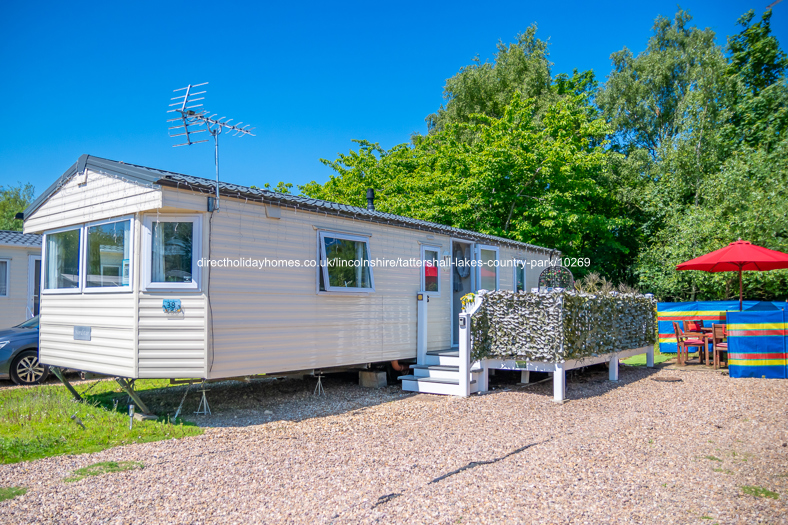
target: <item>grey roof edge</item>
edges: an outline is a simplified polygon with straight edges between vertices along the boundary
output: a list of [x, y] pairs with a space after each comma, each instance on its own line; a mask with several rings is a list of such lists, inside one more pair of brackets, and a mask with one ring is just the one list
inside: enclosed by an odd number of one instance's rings
[[[506, 245], [527, 250], [559, 255], [561, 251], [505, 238], [398, 215], [376, 211], [370, 211], [365, 208], [346, 205], [300, 196], [279, 193], [268, 190], [254, 188], [219, 182], [220, 196], [250, 200], [267, 204], [289, 207], [299, 210], [330, 214], [343, 217], [441, 234], [471, 240]], [[144, 184], [156, 184], [211, 195], [215, 192], [216, 184], [213, 180], [86, 155], [82, 155], [77, 162], [71, 167], [23, 212], [26, 218], [42, 205], [59, 187], [85, 167], [98, 171], [114, 173]]]
[[42, 234], [26, 234], [20, 231], [10, 230], [0, 230], [0, 246], [6, 247], [27, 248], [31, 248], [36, 247], [41, 248], [42, 240]]

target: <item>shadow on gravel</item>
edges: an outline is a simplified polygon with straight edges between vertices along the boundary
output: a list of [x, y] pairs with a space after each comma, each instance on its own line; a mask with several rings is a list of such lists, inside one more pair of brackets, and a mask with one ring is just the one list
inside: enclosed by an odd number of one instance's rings
[[[380, 389], [361, 388], [358, 384], [358, 373], [347, 372], [326, 375], [321, 379], [325, 395], [315, 395], [316, 377], [307, 376], [303, 379], [281, 378], [262, 378], [249, 381], [225, 381], [205, 384], [206, 396], [211, 411], [210, 415], [196, 414], [202, 395], [200, 383], [190, 385], [174, 385], [156, 389], [138, 390], [141, 399], [151, 411], [163, 418], [172, 418], [182, 402], [181, 418], [202, 427], [243, 427], [281, 421], [300, 421], [311, 418], [339, 414], [406, 398], [412, 395], [401, 390], [399, 383]], [[118, 389], [117, 393], [106, 393], [84, 396], [88, 400], [106, 405], [117, 401], [119, 407], [128, 406], [129, 397]]]
[[[658, 373], [667, 364], [659, 364], [652, 368], [619, 364], [619, 382], [609, 381], [609, 371], [606, 365], [602, 363], [572, 370], [566, 372], [566, 397], [567, 401], [592, 398], [650, 377]], [[491, 392], [502, 391], [515, 391], [553, 398], [553, 386], [551, 374], [534, 372], [530, 373], [530, 383], [525, 385], [520, 383], [521, 375], [519, 371], [496, 370], [495, 375], [491, 375], [489, 383]]]

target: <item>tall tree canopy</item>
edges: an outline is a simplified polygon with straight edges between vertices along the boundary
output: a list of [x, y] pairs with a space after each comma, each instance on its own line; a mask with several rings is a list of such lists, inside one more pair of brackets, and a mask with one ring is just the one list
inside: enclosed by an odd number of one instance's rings
[[[675, 271], [675, 264], [721, 247], [740, 237], [773, 249], [788, 251], [787, 139], [788, 123], [788, 59], [771, 32], [769, 10], [756, 22], [752, 10], [740, 18], [741, 32], [728, 38], [727, 48], [717, 45], [714, 31], [693, 26], [690, 14], [680, 9], [673, 18], [657, 17], [645, 50], [637, 56], [625, 48], [611, 55], [612, 72], [600, 88], [592, 71], [552, 76], [547, 43], [537, 38], [534, 25], [510, 44], [498, 43], [494, 62], [475, 61], [445, 82], [445, 104], [427, 118], [429, 133], [387, 150], [370, 141], [357, 141], [358, 149], [323, 162], [336, 172], [326, 184], [311, 183], [298, 188], [308, 196], [363, 206], [367, 187], [377, 189], [377, 208], [386, 211], [557, 248], [566, 255], [591, 258], [591, 269], [614, 281], [626, 281], [663, 299], [722, 298], [735, 296], [734, 275]], [[775, 298], [788, 296], [788, 271], [746, 275], [746, 295], [755, 298]]]

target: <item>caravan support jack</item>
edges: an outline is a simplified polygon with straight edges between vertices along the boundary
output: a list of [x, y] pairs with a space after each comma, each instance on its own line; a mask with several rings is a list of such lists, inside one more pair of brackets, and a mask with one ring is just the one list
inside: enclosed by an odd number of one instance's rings
[[120, 377], [116, 377], [115, 380], [141, 411], [145, 415], [151, 414], [149, 410], [139, 397], [139, 396], [133, 389], [128, 381]]

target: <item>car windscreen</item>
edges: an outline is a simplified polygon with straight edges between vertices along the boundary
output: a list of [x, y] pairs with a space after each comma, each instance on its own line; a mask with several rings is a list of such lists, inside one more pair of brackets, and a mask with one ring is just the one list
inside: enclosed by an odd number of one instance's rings
[[17, 327], [22, 328], [38, 328], [39, 326], [39, 316], [36, 316], [18, 325], [17, 326]]

